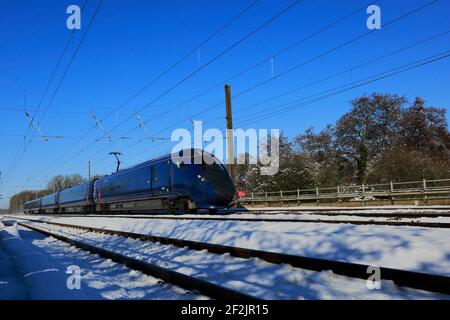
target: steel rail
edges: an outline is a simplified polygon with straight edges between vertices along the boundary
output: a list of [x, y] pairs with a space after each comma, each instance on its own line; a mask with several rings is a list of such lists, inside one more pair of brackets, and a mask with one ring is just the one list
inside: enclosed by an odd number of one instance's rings
[[[174, 220], [185, 220], [208, 221], [232, 221], [255, 222], [266, 222], [289, 223], [317, 223], [340, 224], [369, 225], [386, 226], [406, 226], [432, 228], [442, 228], [446, 229], [450, 228], [450, 222], [432, 222], [410, 221], [389, 221], [367, 220], [347, 220], [339, 219], [335, 220], [325, 219], [294, 219], [288, 218], [284, 219], [270, 218], [249, 218], [213, 216], [211, 217], [189, 216], [190, 217], [182, 216], [164, 216], [150, 215], [146, 216], [142, 215], [91, 215], [90, 214], [84, 215], [53, 215], [49, 214], [44, 216], [53, 217], [85, 217], [100, 218], [145, 219]], [[367, 218], [373, 218], [373, 216], [367, 216]], [[388, 217], [384, 216], [386, 218], [390, 218]]]
[[188, 290], [196, 290], [205, 295], [215, 299], [224, 300], [255, 300], [258, 298], [213, 283], [190, 276], [165, 268], [123, 255], [115, 252], [90, 245], [86, 243], [69, 238], [53, 232], [24, 223], [16, 222], [21, 226], [59, 240], [68, 243], [77, 247], [118, 263], [125, 265], [130, 268], [161, 279], [172, 284]]
[[[233, 256], [241, 258], [258, 258], [271, 263], [282, 264], [289, 264], [295, 267], [311, 270], [318, 271], [330, 270], [337, 274], [354, 278], [367, 279], [370, 274], [368, 272], [370, 265], [330, 260], [273, 252], [216, 244], [159, 236], [107, 229], [75, 225], [55, 222], [39, 221], [21, 218], [21, 219], [41, 223], [69, 228], [79, 229], [92, 232], [96, 232], [120, 236], [128, 238], [137, 239], [143, 241], [156, 242], [167, 245], [173, 245], [179, 247], [187, 247], [193, 250], [206, 250], [212, 253], [219, 254], [223, 254], [227, 253]], [[439, 275], [383, 267], [379, 267], [380, 271], [380, 279], [389, 280], [393, 281], [397, 285], [407, 287], [450, 295], [450, 277]]]

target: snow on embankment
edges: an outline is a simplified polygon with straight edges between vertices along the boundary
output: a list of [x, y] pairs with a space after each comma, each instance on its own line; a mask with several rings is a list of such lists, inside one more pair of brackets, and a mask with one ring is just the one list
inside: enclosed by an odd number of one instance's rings
[[84, 294], [78, 290], [69, 290], [67, 286], [68, 275], [66, 274], [66, 270], [63, 270], [37, 248], [30, 244], [23, 241], [18, 232], [16, 225], [11, 226], [6, 226], [0, 230], [0, 239], [2, 246], [7, 254], [11, 257], [14, 262], [16, 269], [23, 281], [26, 298], [39, 300], [44, 299], [85, 299]]
[[366, 264], [450, 276], [450, 229], [416, 227], [402, 227], [367, 225], [288, 222], [279, 223], [275, 222], [216, 221], [148, 219], [88, 217], [50, 217], [34, 216], [35, 219], [126, 231], [221, 244], [320, 258]]

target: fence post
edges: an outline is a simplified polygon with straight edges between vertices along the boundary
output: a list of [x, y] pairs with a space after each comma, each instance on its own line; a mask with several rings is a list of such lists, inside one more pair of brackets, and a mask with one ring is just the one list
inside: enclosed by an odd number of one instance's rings
[[265, 205], [267, 208], [268, 204], [268, 198], [267, 191], [265, 191]]
[[337, 198], [336, 196], [337, 205], [339, 205], [340, 197], [340, 189], [338, 184], [337, 186]]
[[391, 201], [391, 205], [395, 204], [394, 203], [393, 190], [394, 192], [394, 186], [392, 181], [390, 181], [390, 188], [391, 198], [390, 196]]
[[365, 186], [363, 182], [362, 187], [362, 193], [363, 201], [363, 205], [366, 205], [365, 192]]
[[424, 205], [427, 205], [427, 197], [426, 193], [427, 187], [426, 180], [424, 177], [423, 182], [423, 199]]
[[316, 201], [318, 204], [319, 200], [319, 189], [316, 185]]

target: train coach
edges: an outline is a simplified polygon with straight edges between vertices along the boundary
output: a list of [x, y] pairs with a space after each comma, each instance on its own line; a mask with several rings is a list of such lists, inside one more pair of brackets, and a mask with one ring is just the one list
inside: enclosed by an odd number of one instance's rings
[[[174, 154], [169, 154], [95, 180], [25, 203], [25, 213], [29, 214], [74, 213], [106, 213], [115, 212], [119, 213], [144, 212], [158, 210], [173, 212], [178, 211], [215, 210], [227, 207], [232, 203], [235, 193], [234, 184], [225, 167], [217, 158], [203, 150], [197, 149], [186, 149]], [[204, 161], [208, 158], [214, 161]]]

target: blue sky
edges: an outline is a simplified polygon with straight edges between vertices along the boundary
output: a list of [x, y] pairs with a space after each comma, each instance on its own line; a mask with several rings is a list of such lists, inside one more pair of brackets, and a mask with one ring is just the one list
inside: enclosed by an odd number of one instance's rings
[[[116, 167], [108, 151], [122, 151], [125, 167], [170, 150], [172, 144], [166, 141], [138, 142], [147, 133], [142, 129], [136, 129], [137, 121], [133, 118], [118, 127], [109, 134], [114, 137], [129, 136], [129, 140], [98, 141], [83, 152], [81, 143], [74, 145], [95, 123], [92, 113], [99, 119], [114, 109], [249, 5], [251, 1], [237, 0], [133, 1], [105, 0], [79, 51], [40, 126], [45, 135], [65, 137], [45, 141], [36, 134], [13, 174], [7, 176], [28, 126], [23, 110], [25, 101], [27, 111], [36, 109], [52, 71], [70, 33], [66, 26], [66, 8], [73, 3], [82, 6], [84, 1], [75, 0], [17, 1], [0, 1], [0, 128], [1, 158], [0, 207], [7, 207], [9, 196], [24, 189], [37, 189], [46, 184], [47, 179], [58, 174], [79, 173], [87, 177], [87, 161], [91, 160], [94, 174], [110, 173]], [[233, 99], [234, 127], [243, 126], [269, 108], [323, 91], [448, 50], [450, 33], [364, 67], [309, 87], [287, 96], [247, 109], [260, 101], [352, 67], [422, 40], [450, 30], [450, 0], [440, 1], [400, 21], [366, 36], [355, 42]], [[224, 100], [222, 86], [186, 104], [188, 99], [337, 20], [370, 3], [362, 0], [304, 0], [157, 101], [140, 114], [150, 134], [168, 138], [174, 128], [191, 127], [190, 118], [204, 121], [204, 127], [225, 128], [223, 104], [197, 116], [193, 115]], [[256, 128], [279, 128], [291, 138], [312, 126], [318, 130], [335, 121], [349, 109], [349, 101], [357, 96], [378, 92], [404, 95], [411, 99], [420, 95], [431, 105], [449, 109], [450, 58], [330, 97], [280, 115], [249, 124]], [[102, 123], [103, 129], [95, 128], [82, 143], [87, 146], [182, 79], [295, 1], [259, 0], [251, 9], [165, 76]], [[366, 25], [367, 13], [362, 10], [353, 16], [269, 61], [230, 82], [234, 95], [368, 31]], [[425, 0], [374, 1], [381, 7], [382, 24], [431, 1]], [[81, 30], [76, 31], [49, 92], [52, 93], [72, 53], [85, 30], [99, 0], [89, 0], [83, 13]], [[45, 109], [51, 96], [47, 94], [40, 110]]]

